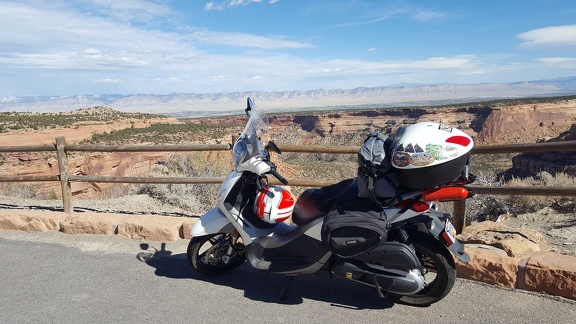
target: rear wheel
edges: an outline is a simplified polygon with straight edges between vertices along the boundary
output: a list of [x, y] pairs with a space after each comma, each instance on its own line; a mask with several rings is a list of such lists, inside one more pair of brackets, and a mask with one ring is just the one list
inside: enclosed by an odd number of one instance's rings
[[423, 267], [423, 275], [425, 279], [426, 287], [417, 293], [409, 295], [389, 294], [394, 298], [404, 303], [417, 306], [426, 306], [439, 301], [445, 297], [451, 290], [455, 284], [456, 276], [456, 266], [450, 253], [441, 243], [436, 240], [425, 237], [418, 236], [411, 239], [418, 259]]
[[188, 246], [187, 253], [188, 261], [192, 268], [201, 273], [214, 275], [227, 273], [235, 269], [244, 263], [245, 259], [243, 244], [235, 242], [232, 235], [225, 233], [220, 233], [192, 238]]

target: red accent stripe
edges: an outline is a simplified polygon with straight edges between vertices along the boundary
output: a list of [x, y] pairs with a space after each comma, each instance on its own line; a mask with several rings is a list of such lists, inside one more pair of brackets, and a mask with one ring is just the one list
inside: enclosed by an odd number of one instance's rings
[[460, 145], [464, 146], [468, 146], [469, 145], [471, 141], [470, 138], [463, 136], [453, 136], [446, 139], [447, 144], [448, 143], [451, 143]]

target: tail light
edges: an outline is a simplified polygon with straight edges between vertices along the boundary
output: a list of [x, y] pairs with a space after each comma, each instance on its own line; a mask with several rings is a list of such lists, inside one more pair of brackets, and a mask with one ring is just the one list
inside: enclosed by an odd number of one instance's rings
[[431, 207], [428, 203], [421, 201], [408, 200], [394, 205], [396, 208], [400, 208], [401, 209], [407, 207], [412, 210], [418, 212], [423, 212], [429, 209]]
[[453, 244], [454, 243], [454, 239], [446, 232], [443, 231], [441, 234], [447, 246], [449, 246]]

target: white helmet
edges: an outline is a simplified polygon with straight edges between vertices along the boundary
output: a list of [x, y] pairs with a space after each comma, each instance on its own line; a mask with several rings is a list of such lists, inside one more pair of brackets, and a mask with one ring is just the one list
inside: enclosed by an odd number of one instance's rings
[[268, 223], [274, 224], [282, 222], [289, 218], [292, 214], [295, 204], [295, 200], [290, 191], [278, 186], [268, 186], [264, 188], [257, 194], [254, 205], [254, 212], [259, 218]]

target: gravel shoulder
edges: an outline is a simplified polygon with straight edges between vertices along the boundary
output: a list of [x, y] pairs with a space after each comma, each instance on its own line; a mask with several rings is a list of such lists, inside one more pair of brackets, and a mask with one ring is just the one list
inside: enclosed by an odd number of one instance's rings
[[[129, 214], [143, 214], [173, 216], [200, 217], [186, 209], [171, 205], [164, 204], [153, 198], [143, 194], [141, 195], [131, 195], [117, 198], [105, 199], [74, 199], [73, 206], [75, 212], [89, 211], [106, 213]], [[45, 200], [26, 198], [21, 198], [6, 196], [0, 196], [0, 208], [10, 208], [23, 210], [28, 209], [41, 209], [62, 211], [62, 202], [59, 200]]]

